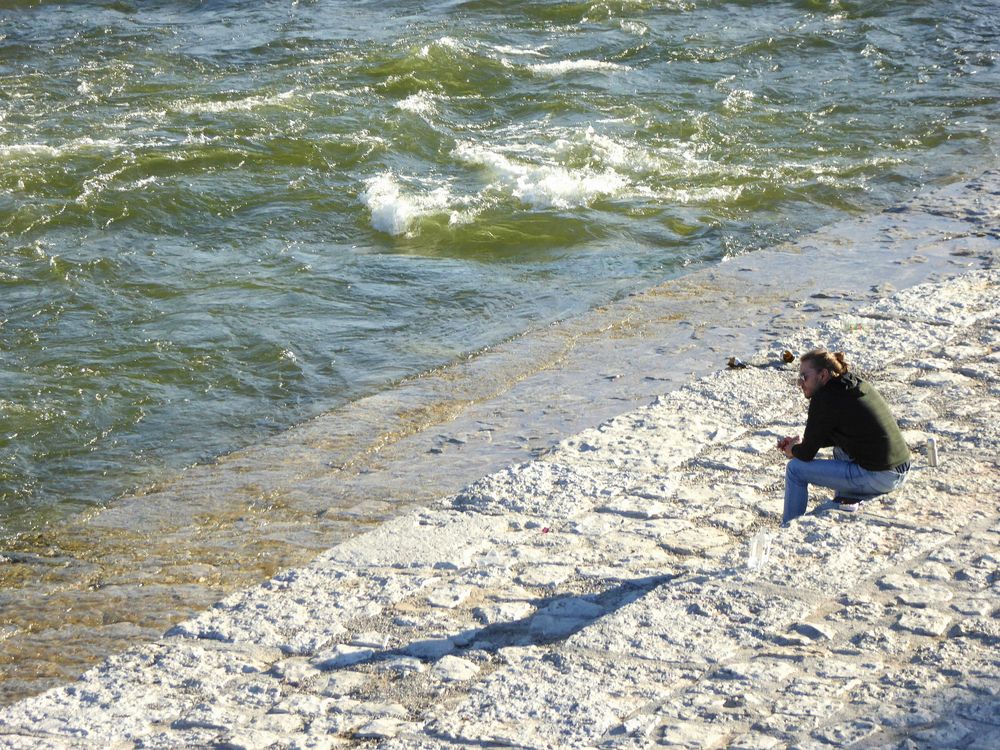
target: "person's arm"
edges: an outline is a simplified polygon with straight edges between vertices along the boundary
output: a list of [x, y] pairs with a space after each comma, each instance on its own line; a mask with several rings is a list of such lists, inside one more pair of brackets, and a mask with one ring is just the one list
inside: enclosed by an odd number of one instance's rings
[[816, 455], [820, 448], [829, 446], [833, 444], [830, 436], [832, 425], [830, 416], [824, 406], [825, 399], [819, 393], [810, 400], [807, 421], [802, 440], [790, 445], [786, 455], [805, 461], [811, 461]]

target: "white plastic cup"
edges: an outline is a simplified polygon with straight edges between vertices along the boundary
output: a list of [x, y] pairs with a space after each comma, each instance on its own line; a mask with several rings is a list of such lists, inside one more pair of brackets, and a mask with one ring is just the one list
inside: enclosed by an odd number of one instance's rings
[[770, 552], [771, 542], [771, 537], [765, 529], [760, 529], [751, 540], [749, 545], [747, 566], [751, 570], [759, 570], [765, 565]]

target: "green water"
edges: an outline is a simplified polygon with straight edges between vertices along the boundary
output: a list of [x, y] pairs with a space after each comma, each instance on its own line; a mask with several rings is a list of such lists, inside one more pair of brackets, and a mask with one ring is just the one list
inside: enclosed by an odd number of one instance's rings
[[848, 215], [877, 210], [920, 189], [996, 162], [1000, 9], [996, 2], [397, 2], [117, 2], [5, 2], [0, 5], [0, 514], [5, 534], [37, 529], [200, 461], [258, 441], [288, 426], [512, 335], [567, 317], [700, 265], [754, 250]]

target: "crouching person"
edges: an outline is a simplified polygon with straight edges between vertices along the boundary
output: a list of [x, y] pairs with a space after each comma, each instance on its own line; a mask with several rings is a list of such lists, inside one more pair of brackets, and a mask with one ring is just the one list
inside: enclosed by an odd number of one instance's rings
[[[786, 469], [783, 520], [785, 524], [806, 512], [809, 484], [835, 490], [834, 502], [849, 505], [895, 490], [905, 482], [910, 466], [910, 451], [885, 401], [871, 384], [850, 373], [843, 353], [816, 349], [801, 356], [798, 383], [809, 402], [807, 419], [803, 437], [783, 437], [776, 447], [790, 459]], [[820, 448], [831, 446], [833, 450], [833, 460], [820, 460], [815, 457]]]

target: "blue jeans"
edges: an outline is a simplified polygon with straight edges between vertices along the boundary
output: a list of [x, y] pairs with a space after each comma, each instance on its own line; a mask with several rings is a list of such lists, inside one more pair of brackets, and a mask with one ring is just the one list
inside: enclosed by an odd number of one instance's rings
[[794, 458], [789, 461], [786, 467], [783, 524], [804, 514], [806, 510], [808, 497], [808, 486], [812, 484], [833, 489], [840, 498], [855, 500], [864, 500], [893, 491], [905, 482], [908, 471], [898, 472], [894, 469], [882, 471], [870, 471], [861, 467], [839, 448], [834, 448], [834, 460], [813, 459], [809, 462]]

